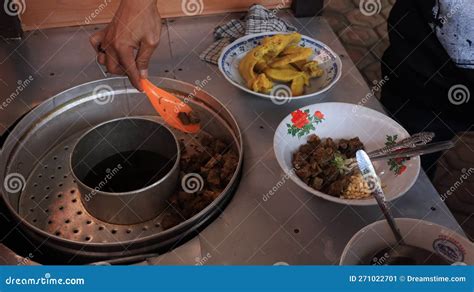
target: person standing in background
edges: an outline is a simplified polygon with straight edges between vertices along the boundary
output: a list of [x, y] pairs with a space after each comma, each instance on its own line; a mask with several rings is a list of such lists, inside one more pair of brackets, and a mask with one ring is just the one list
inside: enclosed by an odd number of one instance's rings
[[[468, 0], [397, 0], [391, 11], [388, 21], [390, 45], [384, 54], [382, 60], [382, 75], [389, 79], [382, 90], [381, 101], [395, 119], [399, 121], [411, 134], [423, 131], [435, 132], [437, 140], [455, 139], [456, 147], [444, 154], [427, 155], [422, 157], [423, 168], [434, 182], [441, 196], [470, 237], [474, 239], [474, 137], [473, 133], [474, 109], [471, 97], [474, 92], [474, 1]], [[451, 191], [453, 185], [460, 186]]]

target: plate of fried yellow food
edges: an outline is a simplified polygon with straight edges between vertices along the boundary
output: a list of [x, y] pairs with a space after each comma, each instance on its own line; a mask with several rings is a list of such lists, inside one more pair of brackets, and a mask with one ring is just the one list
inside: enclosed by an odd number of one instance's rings
[[246, 36], [238, 39], [223, 50], [218, 62], [219, 68], [227, 80], [235, 86], [249, 93], [265, 98], [274, 100], [285, 101], [292, 99], [300, 99], [317, 95], [327, 91], [337, 82], [341, 75], [342, 64], [339, 56], [323, 43], [298, 33], [265, 32]]

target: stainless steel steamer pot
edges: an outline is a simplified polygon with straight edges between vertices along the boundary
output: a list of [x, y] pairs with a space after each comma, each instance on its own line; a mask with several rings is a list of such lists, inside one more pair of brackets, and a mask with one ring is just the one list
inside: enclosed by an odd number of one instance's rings
[[[164, 231], [159, 223], [159, 217], [143, 223], [128, 225], [118, 225], [102, 222], [89, 214], [81, 204], [77, 183], [72, 176], [69, 161], [72, 149], [80, 136], [93, 127], [107, 121], [125, 117], [139, 117], [160, 122], [161, 119], [150, 105], [145, 95], [134, 89], [126, 78], [118, 77], [100, 80], [80, 85], [65, 91], [45, 101], [20, 120], [7, 137], [0, 153], [0, 177], [2, 198], [12, 218], [17, 225], [31, 240], [47, 250], [66, 257], [63, 263], [96, 261], [166, 250], [173, 247], [187, 237], [195, 235], [198, 230], [210, 222], [222, 209], [232, 196], [239, 180], [243, 158], [243, 149], [241, 132], [231, 113], [214, 97], [202, 90], [196, 91], [193, 85], [175, 80], [163, 78], [151, 78], [152, 82], [188, 101], [200, 117], [203, 131], [222, 139], [234, 148], [239, 157], [238, 166], [229, 184], [216, 200], [193, 217], [170, 229]], [[185, 143], [197, 142], [195, 137], [174, 131], [175, 135]]]
[[[82, 204], [87, 211], [94, 217], [105, 222], [130, 225], [151, 220], [156, 217], [168, 207], [167, 199], [176, 191], [179, 174], [180, 156], [180, 146], [176, 137], [166, 125], [157, 122], [135, 117], [125, 117], [103, 123], [91, 129], [81, 136], [73, 147], [70, 159], [71, 174], [77, 184]], [[162, 165], [156, 164], [156, 161], [150, 161], [150, 156], [140, 158], [139, 165], [134, 165], [129, 161], [137, 151], [144, 151], [161, 157], [166, 161]], [[93, 174], [96, 180], [92, 182], [86, 181], [96, 165], [106, 160], [105, 172]], [[150, 169], [154, 172], [153, 177], [147, 177], [145, 182], [140, 178], [129, 177], [136, 172], [143, 177], [144, 173], [139, 173], [143, 168]], [[111, 190], [107, 188], [110, 184], [118, 180], [121, 187], [127, 187], [127, 190]], [[167, 169], [162, 177], [157, 177], [162, 169]], [[119, 157], [120, 161], [109, 161], [114, 157]], [[129, 181], [139, 182], [139, 187]]]

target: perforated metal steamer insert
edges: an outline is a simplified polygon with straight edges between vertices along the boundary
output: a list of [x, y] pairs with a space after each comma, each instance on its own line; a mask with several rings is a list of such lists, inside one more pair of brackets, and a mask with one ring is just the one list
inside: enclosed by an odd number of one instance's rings
[[[139, 224], [127, 225], [120, 225], [104, 222], [94, 217], [87, 212], [82, 204], [76, 182], [72, 176], [69, 162], [72, 150], [82, 133], [89, 129], [85, 128], [82, 132], [77, 133], [54, 146], [51, 150], [38, 161], [26, 181], [26, 185], [20, 195], [18, 207], [18, 214], [32, 225], [52, 235], [77, 242], [88, 243], [118, 243], [136, 240], [156, 235], [164, 230], [160, 223], [164, 213], [153, 219]], [[196, 137], [173, 130], [174, 133], [190, 153], [202, 147]], [[220, 128], [223, 135], [228, 137], [234, 135], [229, 133], [229, 128], [223, 124]], [[141, 116], [147, 119], [161, 121], [161, 117], [151, 116]], [[212, 123], [223, 123], [221, 119], [215, 118]], [[219, 133], [202, 132], [217, 137]]]
[[20, 197], [19, 212], [21, 216], [37, 227], [57, 236], [76, 241], [105, 243], [110, 242], [118, 242], [132, 240], [164, 231], [160, 225], [161, 217], [139, 224], [129, 225], [121, 225], [111, 224], [98, 220], [87, 212], [82, 204], [76, 183], [72, 176], [69, 166], [69, 159], [73, 146], [80, 136], [77, 135], [58, 145], [39, 162], [27, 181], [26, 186]]

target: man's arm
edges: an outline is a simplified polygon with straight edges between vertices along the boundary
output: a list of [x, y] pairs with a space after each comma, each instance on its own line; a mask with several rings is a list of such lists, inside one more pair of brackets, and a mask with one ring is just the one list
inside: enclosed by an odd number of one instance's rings
[[[161, 30], [161, 19], [156, 4], [156, 0], [122, 0], [111, 22], [105, 29], [98, 32], [91, 36], [90, 41], [97, 53], [99, 63], [106, 66], [108, 72], [121, 75], [126, 74], [129, 78], [134, 87], [141, 91], [140, 78], [147, 78], [149, 61], [159, 42]], [[134, 51], [137, 50], [136, 56]]]

